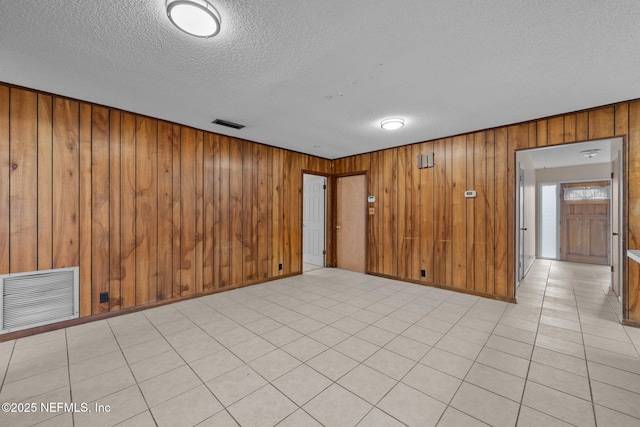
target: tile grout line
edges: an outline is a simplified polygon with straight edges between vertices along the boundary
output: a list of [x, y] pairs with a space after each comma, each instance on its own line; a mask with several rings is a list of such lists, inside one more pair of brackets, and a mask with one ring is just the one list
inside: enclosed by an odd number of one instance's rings
[[[126, 363], [130, 373], [136, 384], [135, 384], [140, 394], [144, 401], [148, 411], [152, 419], [156, 426], [158, 425], [154, 415], [148, 402], [141, 388], [140, 389], [140, 384], [132, 371], [131, 366], [125, 355], [120, 343], [117, 338], [116, 334], [113, 330], [112, 326], [108, 320], [106, 322], [115, 340]], [[130, 417], [126, 419], [121, 421], [120, 423], [133, 418], [139, 415], [145, 411], [143, 411]], [[146, 316], [143, 312], [143, 316], [148, 320]], [[123, 390], [119, 390], [114, 393], [116, 393]]]
[[[525, 377], [524, 385], [520, 399], [520, 402], [518, 408], [518, 412], [516, 418], [516, 426], [519, 421], [524, 398], [529, 380], [529, 374], [531, 369], [531, 365], [533, 361], [533, 355], [535, 351], [537, 339], [540, 327], [544, 302], [546, 298], [546, 293], [551, 270], [552, 262], [550, 262], [547, 270], [545, 282], [544, 289], [543, 297], [540, 303], [539, 312], [536, 330], [531, 352], [528, 362], [527, 367], [527, 371]], [[544, 413], [549, 416], [551, 415]]]

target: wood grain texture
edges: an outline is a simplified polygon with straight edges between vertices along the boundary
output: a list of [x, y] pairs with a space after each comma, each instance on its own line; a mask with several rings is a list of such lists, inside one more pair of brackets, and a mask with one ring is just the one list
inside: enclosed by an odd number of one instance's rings
[[[226, 289], [297, 272], [301, 264], [299, 214], [302, 169], [325, 174], [367, 172], [367, 191], [376, 196], [375, 215], [369, 216], [367, 268], [373, 273], [412, 280], [421, 268], [427, 276], [416, 281], [467, 290], [508, 299], [514, 295], [513, 215], [515, 190], [514, 155], [516, 148], [553, 145], [593, 138], [625, 137], [624, 151], [625, 219], [623, 226], [624, 249], [640, 249], [640, 104], [636, 101], [509, 126], [331, 161], [210, 133], [94, 105], [0, 84], [0, 273], [12, 272], [13, 264], [31, 268], [81, 266], [81, 315], [90, 316], [104, 310], [121, 310], [150, 302]], [[640, 319], [640, 269], [625, 262], [625, 315], [631, 321]], [[421, 170], [414, 168], [416, 152], [435, 152], [435, 168]], [[478, 194], [474, 202], [453, 199], [471, 184]], [[108, 290], [111, 298], [106, 309], [96, 302], [101, 290]], [[466, 259], [454, 275], [455, 252]], [[330, 233], [327, 260], [332, 261]], [[16, 172], [9, 168], [13, 161], [20, 163]], [[333, 199], [330, 176], [328, 198]], [[31, 236], [29, 240], [13, 238], [21, 235]], [[329, 216], [328, 227], [335, 226]]]
[[451, 163], [452, 171], [452, 178], [450, 191], [451, 197], [451, 215], [447, 215], [451, 218], [451, 222], [452, 272], [451, 282], [454, 287], [466, 288], [467, 280], [467, 245], [468, 227], [469, 223], [467, 217], [467, 200], [465, 197], [465, 191], [467, 188], [467, 158], [466, 135], [454, 137], [451, 142], [451, 147], [452, 159]]
[[472, 163], [473, 165], [474, 183], [473, 187], [477, 193], [476, 197], [473, 201], [474, 227], [474, 231], [471, 248], [473, 252], [473, 269], [469, 268], [469, 272], [473, 272], [473, 289], [479, 292], [487, 293], [487, 273], [489, 269], [487, 259], [489, 226], [487, 222], [490, 206], [488, 202], [487, 187], [487, 177], [488, 173], [487, 160], [487, 153], [486, 132], [480, 132], [473, 135], [473, 149], [474, 155]]
[[180, 167], [181, 209], [181, 232], [180, 239], [181, 261], [180, 271], [181, 281], [181, 295], [184, 296], [192, 294], [196, 291], [196, 246], [197, 240], [196, 219], [197, 215], [196, 194], [196, 165], [197, 161], [196, 154], [196, 131], [192, 129], [183, 127], [180, 134], [181, 148], [180, 155], [181, 163]]
[[445, 140], [438, 140], [434, 142], [434, 178], [433, 201], [434, 223], [434, 249], [433, 253], [434, 261], [434, 273], [433, 283], [438, 284], [452, 283], [447, 281], [446, 273], [447, 269], [447, 256], [446, 249], [447, 245], [446, 238], [447, 234], [446, 227], [446, 219], [450, 212], [448, 204], [448, 195], [446, 179], [446, 144]]
[[135, 115], [124, 113], [121, 117], [121, 225], [120, 234], [121, 264], [121, 308], [136, 306], [136, 119]]
[[203, 287], [202, 291], [206, 293], [211, 292], [214, 288], [214, 248], [215, 244], [214, 223], [215, 202], [214, 201], [215, 168], [214, 157], [214, 136], [206, 132], [203, 136], [203, 213], [203, 268]]
[[31, 271], [37, 269], [38, 242], [37, 191], [38, 166], [37, 161], [37, 94], [26, 90], [12, 89], [10, 103], [10, 129], [11, 143], [9, 163], [10, 167], [9, 182], [9, 189], [11, 202], [9, 206], [10, 242], [18, 242], [22, 246], [22, 251], [10, 251], [10, 271], [15, 272]]
[[93, 313], [94, 299], [100, 296], [93, 293], [93, 278], [92, 269], [93, 265], [92, 216], [92, 181], [91, 177], [92, 165], [92, 143], [91, 139], [92, 125], [92, 106], [85, 103], [79, 103], [79, 175], [80, 179], [79, 192], [79, 249], [80, 285], [80, 316], [86, 316]]
[[173, 295], [173, 237], [174, 231], [173, 208], [173, 167], [174, 163], [173, 154], [173, 131], [171, 123], [159, 122], [158, 127], [158, 184], [158, 216], [158, 251], [157, 300], [171, 299]]
[[53, 265], [53, 225], [51, 221], [51, 214], [53, 207], [53, 131], [53, 98], [48, 95], [38, 94], [37, 140], [37, 160], [38, 168], [37, 185], [38, 189], [37, 199], [38, 207], [37, 211], [38, 247], [38, 269], [51, 269]]
[[79, 230], [80, 215], [79, 208], [80, 184], [79, 155], [79, 103], [58, 98], [54, 98], [53, 105], [53, 210], [52, 214], [53, 232], [53, 267], [58, 268], [78, 266], [80, 253]]
[[[92, 111], [91, 122], [91, 136], [92, 140], [91, 159], [91, 249], [92, 256], [91, 261], [91, 296], [98, 296], [102, 292], [108, 292], [110, 283], [110, 264], [105, 261], [110, 260], [110, 237], [109, 233], [110, 227], [110, 175], [109, 112], [108, 108], [94, 107]], [[91, 302], [91, 313], [97, 313], [109, 311], [110, 307], [109, 301], [101, 304], [99, 298], [92, 297]]]
[[[245, 285], [302, 270], [300, 217], [295, 208], [302, 200], [302, 169], [325, 174], [331, 173], [331, 161], [210, 133], [96, 105], [0, 84], [0, 198], [0, 272], [5, 273], [75, 266], [80, 266], [80, 316], [87, 316]], [[109, 302], [100, 303], [100, 295], [109, 292]], [[366, 161], [360, 167], [370, 167]]]
[[10, 214], [10, 192], [9, 187], [10, 165], [10, 134], [9, 130], [10, 126], [10, 89], [6, 86], [0, 85], [0, 220], [0, 274], [8, 274], [10, 271], [9, 261], [10, 251], [10, 224], [9, 220]]
[[121, 113], [116, 110], [111, 110], [109, 117], [109, 160], [109, 171], [109, 275], [109, 298], [110, 296], [109, 309], [112, 311], [120, 310], [122, 305], [121, 292], [121, 243], [120, 239], [121, 225], [121, 176], [122, 172], [120, 159], [121, 157]]
[[[622, 175], [626, 176], [625, 189], [626, 194], [625, 198], [626, 216], [628, 230], [626, 234], [626, 245], [623, 249], [624, 254], [629, 249], [640, 249], [640, 243], [640, 189], [640, 101], [636, 101], [629, 104], [629, 128], [627, 150], [627, 170]], [[622, 308], [626, 305], [626, 318], [633, 320], [640, 320], [640, 264], [630, 261], [626, 258], [626, 266], [628, 270], [627, 283], [623, 283], [623, 295], [627, 295]]]
[[[157, 300], [157, 249], [158, 245], [157, 230], [157, 121], [146, 118], [138, 117], [136, 121], [136, 193], [135, 206], [136, 266], [136, 306]], [[196, 169], [192, 168], [192, 172]]]

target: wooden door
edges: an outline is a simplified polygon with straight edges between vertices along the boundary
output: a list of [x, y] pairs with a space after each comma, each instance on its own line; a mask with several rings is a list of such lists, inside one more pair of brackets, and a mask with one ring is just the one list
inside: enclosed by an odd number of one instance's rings
[[610, 199], [598, 200], [565, 200], [565, 191], [573, 188], [606, 187], [610, 185], [607, 181], [599, 182], [567, 183], [561, 186], [561, 260], [576, 262], [605, 265], [609, 264], [610, 244]]
[[613, 162], [612, 169], [612, 196], [611, 200], [612, 212], [612, 291], [618, 296], [620, 296], [620, 288], [621, 266], [620, 261], [621, 257], [620, 220], [620, 211], [619, 207], [620, 199], [620, 156], [618, 155]]
[[360, 272], [365, 272], [365, 248], [366, 216], [366, 187], [365, 174], [337, 178], [336, 234], [337, 267]]
[[303, 262], [319, 266], [325, 266], [325, 205], [326, 177], [304, 174], [303, 210]]

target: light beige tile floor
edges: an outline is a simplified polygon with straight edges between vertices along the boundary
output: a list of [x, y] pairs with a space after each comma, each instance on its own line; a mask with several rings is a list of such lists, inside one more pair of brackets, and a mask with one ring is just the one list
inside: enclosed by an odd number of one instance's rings
[[[298, 276], [7, 342], [0, 343], [0, 402], [35, 403], [35, 413], [0, 412], [0, 426], [290, 426], [443, 426], [640, 425], [640, 330], [620, 325], [620, 304], [608, 291], [609, 271], [604, 267], [538, 260], [518, 289], [518, 305], [335, 269], [317, 269]], [[79, 412], [68, 412], [56, 403], [76, 403]], [[97, 413], [96, 404], [106, 409]]]

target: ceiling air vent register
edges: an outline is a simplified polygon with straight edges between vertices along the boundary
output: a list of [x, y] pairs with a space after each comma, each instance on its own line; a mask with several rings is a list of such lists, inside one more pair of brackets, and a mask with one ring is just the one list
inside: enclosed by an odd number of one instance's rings
[[245, 127], [245, 126], [240, 124], [220, 119], [216, 119], [211, 123], [215, 124], [232, 128], [237, 129], [241, 129]]

